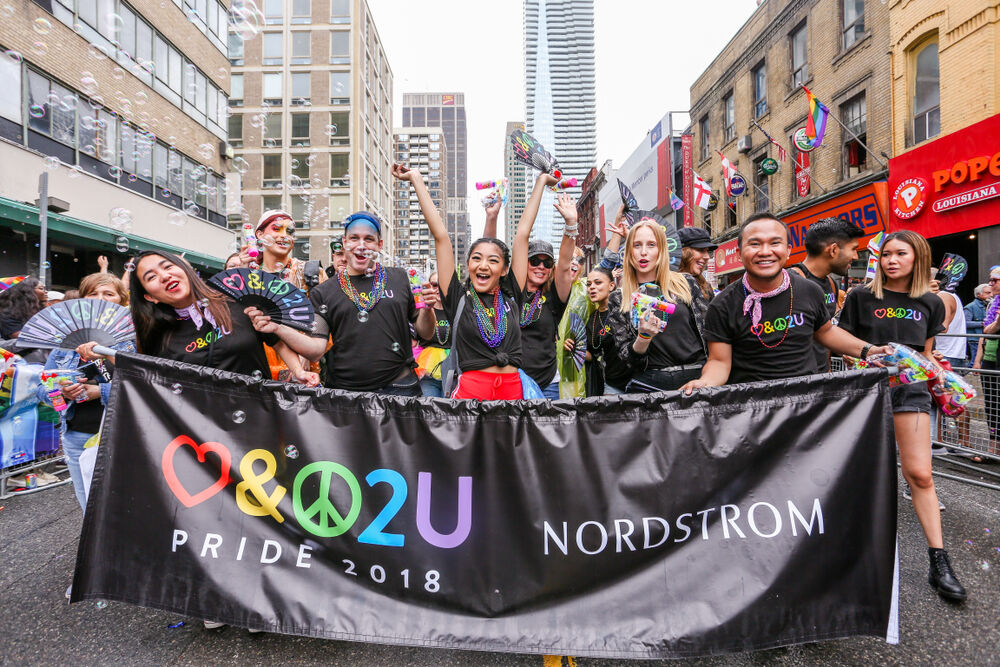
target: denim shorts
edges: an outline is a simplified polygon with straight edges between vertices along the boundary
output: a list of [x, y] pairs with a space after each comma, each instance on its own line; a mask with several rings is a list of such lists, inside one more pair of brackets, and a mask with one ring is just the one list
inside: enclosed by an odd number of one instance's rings
[[932, 403], [931, 396], [925, 381], [916, 383], [906, 384], [890, 388], [890, 396], [893, 413], [913, 412], [930, 414]]

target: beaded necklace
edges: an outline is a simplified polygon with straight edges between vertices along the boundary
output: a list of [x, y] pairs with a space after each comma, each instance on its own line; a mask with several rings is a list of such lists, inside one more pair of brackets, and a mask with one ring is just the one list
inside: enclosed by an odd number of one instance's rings
[[450, 334], [450, 323], [448, 320], [444, 320], [444, 325], [443, 329], [445, 334], [442, 337], [439, 333], [443, 327], [435, 326], [435, 330], [434, 337], [438, 344], [443, 346], [448, 339]]
[[[785, 330], [780, 340], [776, 344], [770, 345], [764, 342], [761, 337], [760, 332], [755, 332], [755, 335], [763, 347], [770, 349], [774, 349], [780, 346], [785, 340], [790, 329], [786, 326]], [[788, 285], [789, 299], [790, 301], [788, 318], [791, 319], [793, 310], [794, 298], [793, 288], [790, 281]], [[745, 285], [744, 290], [745, 294], [750, 295]], [[751, 331], [753, 332], [753, 327], [751, 327]]]
[[380, 264], [376, 264], [375, 269], [375, 276], [370, 294], [366, 295], [359, 293], [353, 285], [346, 269], [339, 272], [338, 274], [340, 285], [344, 292], [358, 308], [359, 314], [363, 312], [367, 314], [367, 312], [374, 308], [384, 295], [386, 284], [386, 273], [384, 267]]
[[519, 323], [521, 328], [528, 326], [540, 317], [540, 309], [542, 294], [542, 290], [535, 292], [530, 302], [523, 304], [521, 310]]
[[605, 313], [603, 320], [601, 319], [601, 310], [595, 311], [592, 327], [592, 334], [589, 340], [594, 343], [594, 348], [600, 348], [601, 344], [597, 340], [603, 340], [607, 332], [607, 322], [610, 314], [610, 310], [604, 311]]
[[494, 314], [492, 318], [475, 290], [470, 289], [469, 293], [472, 297], [473, 308], [480, 337], [490, 348], [496, 348], [502, 343], [507, 331], [507, 321], [502, 293], [499, 288], [494, 294], [493, 308]]

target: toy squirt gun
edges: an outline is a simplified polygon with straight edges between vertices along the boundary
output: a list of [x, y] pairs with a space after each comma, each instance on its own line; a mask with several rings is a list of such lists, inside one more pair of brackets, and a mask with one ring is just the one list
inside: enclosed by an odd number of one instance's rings
[[416, 308], [424, 308], [428, 306], [423, 299], [422, 293], [423, 283], [426, 282], [425, 277], [414, 268], [411, 268], [407, 270], [408, 279], [414, 298]]
[[648, 313], [653, 313], [662, 321], [661, 332], [666, 325], [668, 316], [674, 313], [676, 306], [661, 296], [657, 296], [647, 293], [641, 289], [633, 294], [631, 305], [631, 314], [633, 326], [638, 329], [640, 322], [646, 317]]
[[[62, 370], [53, 372], [47, 371], [43, 371], [40, 376], [41, 383], [46, 387], [48, 397], [52, 403], [52, 407], [58, 412], [63, 412], [69, 408], [61, 392], [62, 386], [78, 382], [85, 378], [84, 374], [76, 370], [70, 371]], [[88, 400], [85, 392], [75, 400], [79, 403]]]

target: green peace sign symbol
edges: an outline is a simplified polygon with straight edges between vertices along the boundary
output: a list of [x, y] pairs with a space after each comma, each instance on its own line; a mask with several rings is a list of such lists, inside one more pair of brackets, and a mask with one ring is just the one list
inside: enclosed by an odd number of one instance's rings
[[[361, 504], [361, 488], [355, 476], [343, 465], [329, 461], [317, 461], [304, 466], [296, 476], [293, 485], [293, 509], [297, 520], [304, 529], [319, 537], [336, 537], [346, 532], [355, 522], [360, 514]], [[330, 488], [333, 474], [337, 474], [347, 482], [352, 496], [350, 509], [345, 517], [342, 517], [332, 503]], [[317, 472], [321, 474], [317, 499], [306, 508], [302, 503], [301, 488], [304, 480]], [[318, 516], [318, 522], [313, 520]]]

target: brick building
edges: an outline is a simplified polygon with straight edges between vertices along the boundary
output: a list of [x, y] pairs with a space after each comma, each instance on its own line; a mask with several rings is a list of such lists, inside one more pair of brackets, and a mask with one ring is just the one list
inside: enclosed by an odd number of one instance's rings
[[[712, 186], [720, 205], [710, 213], [694, 206], [695, 223], [705, 226], [722, 246], [717, 254], [716, 273], [722, 275], [740, 270], [741, 264], [722, 261], [741, 221], [754, 212], [767, 209], [789, 223], [792, 239], [792, 262], [803, 257], [802, 238], [809, 223], [822, 217], [839, 216], [857, 223], [869, 236], [886, 228], [886, 191], [887, 163], [892, 147], [890, 92], [891, 88], [889, 6], [872, 0], [768, 0], [762, 3], [691, 88], [691, 123], [693, 135], [693, 169]], [[807, 123], [808, 103], [801, 84], [806, 86], [830, 109], [829, 113], [853, 131], [857, 139], [830, 117], [822, 145], [807, 153], [796, 150], [792, 136]], [[746, 192], [737, 198], [726, 196], [718, 151], [722, 152], [746, 180]], [[779, 155], [754, 122], [785, 148], [789, 156], [774, 175], [766, 175], [764, 160]], [[867, 145], [875, 155], [862, 148], [858, 140]]]
[[226, 228], [226, 114], [230, 70], [226, 55], [227, 4], [212, 0], [196, 5], [182, 1], [126, 0], [54, 0], [50, 2], [19, 2], [4, 9], [0, 30], [0, 84], [6, 92], [0, 106], [0, 157], [5, 169], [0, 184], [0, 275], [39, 272], [39, 212], [37, 203], [40, 175], [48, 174], [49, 224], [48, 283], [56, 287], [75, 287], [83, 275], [97, 270], [96, 255], [108, 254], [113, 271], [120, 272], [128, 257], [143, 249], [164, 249], [184, 253], [194, 265], [205, 268], [220, 267], [235, 237]]
[[576, 246], [584, 252], [584, 269], [589, 270], [600, 262], [602, 245], [598, 232], [598, 194], [603, 184], [603, 179], [599, 179], [599, 171], [595, 168], [591, 168], [581, 185], [581, 194], [577, 203], [578, 221], [578, 235], [576, 239]]

